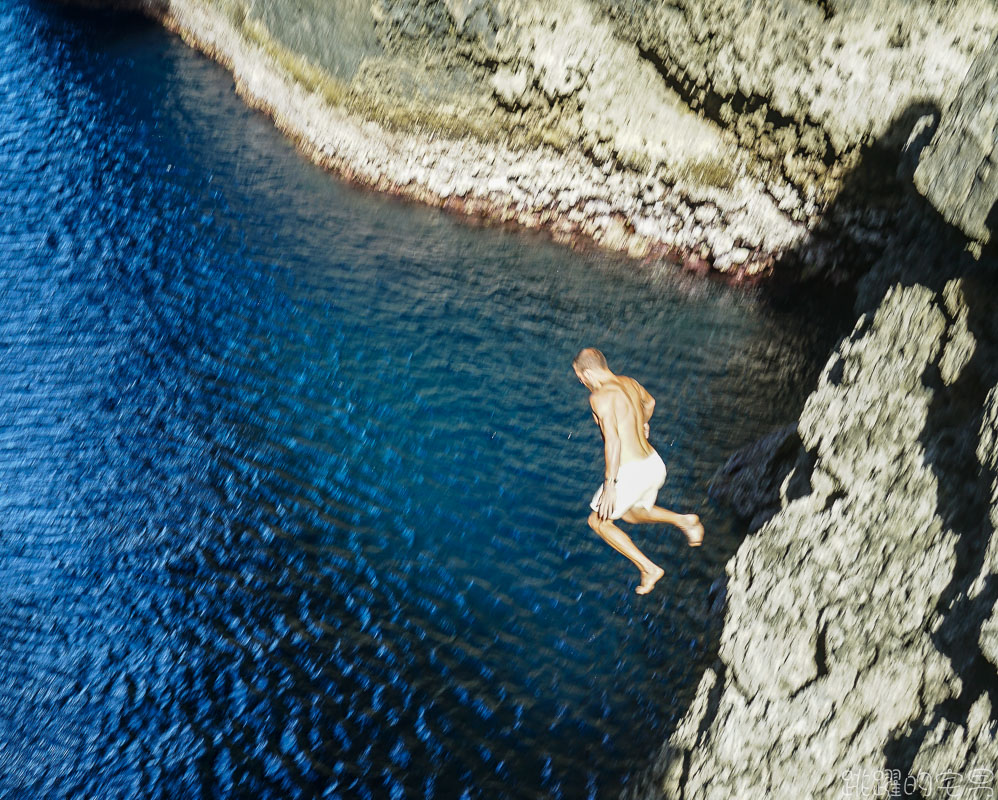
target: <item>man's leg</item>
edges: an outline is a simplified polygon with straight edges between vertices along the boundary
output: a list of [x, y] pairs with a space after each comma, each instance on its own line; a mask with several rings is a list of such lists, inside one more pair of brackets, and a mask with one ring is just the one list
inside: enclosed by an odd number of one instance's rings
[[679, 514], [657, 506], [648, 509], [632, 508], [621, 517], [626, 522], [639, 524], [648, 523], [668, 523], [680, 528], [687, 537], [689, 545], [695, 547], [701, 545], [704, 535], [704, 529], [697, 515], [693, 514]]
[[605, 541], [618, 552], [628, 558], [641, 571], [641, 584], [635, 589], [638, 594], [647, 594], [664, 574], [664, 570], [647, 558], [626, 534], [610, 520], [601, 520], [596, 512], [592, 512], [588, 519], [589, 526]]

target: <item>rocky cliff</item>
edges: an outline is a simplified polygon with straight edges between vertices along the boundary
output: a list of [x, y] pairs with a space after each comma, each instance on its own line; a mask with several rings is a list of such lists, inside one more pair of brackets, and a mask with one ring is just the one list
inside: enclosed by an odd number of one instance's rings
[[863, 312], [852, 331], [832, 353], [793, 433], [785, 430], [734, 458], [715, 484], [745, 516], [769, 520], [748, 537], [728, 565], [727, 599], [717, 661], [704, 672], [696, 696], [648, 780], [632, 797], [702, 798], [991, 797], [998, 795], [998, 327], [998, 263], [991, 253], [977, 259], [966, 250], [964, 236], [924, 203], [915, 203], [891, 250], [861, 282], [858, 303]]
[[821, 0], [782, 0], [776, 3], [686, 0], [351, 0], [124, 0], [152, 14], [231, 69], [246, 100], [268, 111], [309, 156], [354, 180], [455, 210], [547, 229], [561, 241], [589, 240], [636, 256], [682, 258], [688, 266], [744, 275], [780, 270], [792, 277], [814, 274], [843, 278], [858, 275], [890, 241], [899, 216], [898, 160], [918, 169], [918, 189], [978, 243], [990, 237], [986, 216], [998, 192], [993, 156], [995, 117], [979, 100], [991, 90], [985, 76], [994, 54], [998, 9], [987, 0]]

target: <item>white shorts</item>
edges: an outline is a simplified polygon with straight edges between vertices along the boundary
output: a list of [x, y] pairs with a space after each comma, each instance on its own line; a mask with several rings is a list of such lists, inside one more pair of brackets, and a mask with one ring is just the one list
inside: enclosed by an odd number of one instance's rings
[[[665, 483], [667, 472], [664, 462], [656, 451], [644, 459], [623, 464], [619, 468], [617, 477], [615, 506], [610, 518], [615, 520], [621, 518], [631, 508], [648, 509], [655, 505], [658, 492]], [[603, 489], [602, 484], [594, 495], [591, 504], [591, 509], [596, 512]]]

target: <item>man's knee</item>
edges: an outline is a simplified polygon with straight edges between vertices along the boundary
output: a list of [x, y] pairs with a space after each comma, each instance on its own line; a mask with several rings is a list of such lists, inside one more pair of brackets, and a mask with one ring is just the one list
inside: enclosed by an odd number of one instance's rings
[[596, 511], [592, 511], [589, 516], [587, 520], [589, 525], [593, 530], [598, 532], [602, 523], [602, 521]]

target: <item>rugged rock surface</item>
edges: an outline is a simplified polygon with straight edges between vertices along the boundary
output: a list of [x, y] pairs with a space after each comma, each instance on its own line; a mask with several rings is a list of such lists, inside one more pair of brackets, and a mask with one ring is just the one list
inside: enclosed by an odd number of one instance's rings
[[[905, 147], [913, 171], [937, 121], [941, 125], [918, 185], [940, 209], [982, 243], [988, 236], [986, 205], [998, 181], [985, 167], [987, 114], [973, 112], [995, 69], [989, 48], [998, 30], [998, 9], [987, 0], [782, 1], [777, 4], [673, 0], [352, 0], [336, 3], [312, 0], [131, 0], [231, 68], [246, 99], [267, 111], [314, 159], [360, 182], [460, 211], [547, 228], [566, 242], [581, 238], [640, 257], [662, 255], [733, 274], [755, 274], [779, 267], [792, 274], [856, 275], [888, 244], [899, 215], [898, 152]], [[971, 182], [947, 166], [954, 148], [977, 164]]]
[[972, 3], [913, 3], [902, 0], [831, 0], [827, 2], [733, 3], [717, 0], [662, 3], [632, 0], [625, 3], [604, 3], [624, 36], [630, 35], [692, 104], [734, 131], [741, 141], [808, 194], [834, 193], [844, 170], [854, 167], [858, 147], [888, 136], [892, 124], [912, 108], [940, 107], [953, 94], [953, 78], [965, 75], [974, 55], [985, 50], [996, 27], [996, 9]]
[[[805, 451], [780, 486], [779, 512], [743, 544], [728, 566], [727, 606], [717, 662], [705, 672], [689, 711], [667, 745], [651, 782], [638, 796], [680, 798], [920, 796], [927, 798], [998, 794], [998, 608], [998, 316], [995, 301], [997, 264], [953, 253], [959, 239], [922, 217], [930, 231], [882, 266], [888, 275], [870, 282], [860, 300], [869, 304], [884, 281], [890, 287], [831, 356], [797, 426]], [[911, 256], [906, 278], [896, 283], [899, 256]]]

